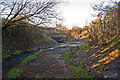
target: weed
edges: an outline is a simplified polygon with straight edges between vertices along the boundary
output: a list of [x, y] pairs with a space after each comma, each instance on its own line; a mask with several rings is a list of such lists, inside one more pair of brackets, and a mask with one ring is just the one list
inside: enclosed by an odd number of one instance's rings
[[24, 68], [16, 68], [12, 69], [8, 74], [7, 77], [10, 78], [15, 78], [19, 76], [20, 76], [21, 72], [21, 70]]
[[100, 65], [98, 68], [98, 72], [104, 71], [105, 70], [105, 66], [104, 65]]
[[82, 68], [81, 65], [77, 66], [71, 65], [69, 63], [68, 68], [68, 69], [70, 72], [69, 78], [70, 77], [74, 78], [72, 77], [77, 78], [90, 78], [91, 77], [88, 73], [86, 69]]
[[40, 78], [40, 76], [36, 76], [35, 78]]
[[43, 50], [39, 50], [39, 51], [34, 54], [37, 55], [38, 55], [38, 54], [43, 52]]
[[78, 64], [74, 65], [75, 61], [73, 60], [75, 55], [74, 53], [76, 52], [73, 50], [71, 51], [67, 51], [62, 54], [62, 59], [64, 59], [67, 63], [67, 70], [68, 68], [70, 75], [69, 73], [69, 77], [76, 78], [90, 78], [93, 76], [90, 76], [87, 70], [83, 67], [82, 63], [80, 64]]
[[38, 55], [42, 57], [43, 55], [42, 54]]
[[28, 64], [26, 63], [37, 58], [38, 57], [34, 54], [35, 55], [31, 55], [24, 59], [21, 63], [21, 65]]
[[73, 60], [69, 58], [69, 56], [70, 58], [69, 53], [63, 53], [62, 56], [62, 58], [68, 62], [69, 63], [73, 62], [71, 61]]
[[49, 51], [47, 52], [44, 53], [46, 54], [55, 54], [55, 52]]
[[54, 77], [57, 79], [65, 80], [64, 77], [56, 76], [58, 77]]

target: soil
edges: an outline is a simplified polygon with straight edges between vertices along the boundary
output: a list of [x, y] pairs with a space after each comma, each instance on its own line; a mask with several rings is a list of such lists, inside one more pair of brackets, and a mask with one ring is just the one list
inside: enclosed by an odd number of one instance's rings
[[[69, 75], [68, 71], [66, 67], [66, 63], [65, 61], [61, 59], [61, 54], [62, 54], [64, 50], [69, 49], [69, 48], [71, 46], [67, 45], [68, 46], [70, 46], [65, 48], [54, 48], [50, 50], [43, 51], [43, 52], [38, 54], [37, 56], [38, 58], [34, 60], [27, 63], [27, 64], [21, 67], [23, 67], [22, 74], [17, 78], [65, 78], [63, 77], [67, 78]], [[120, 58], [116, 59], [107, 65], [108, 69], [106, 71], [102, 72], [102, 76], [105, 78], [119, 78], [119, 74], [118, 76], [119, 71], [119, 67], [118, 63], [119, 59]], [[87, 61], [88, 55], [89, 54], [82, 54], [80, 55], [76, 53], [76, 54], [79, 58], [81, 60], [86, 59]], [[53, 54], [45, 54], [46, 51], [51, 51], [56, 53]], [[97, 47], [96, 50], [98, 50]], [[91, 55], [90, 53], [89, 56]], [[93, 51], [92, 49], [91, 51]]]
[[38, 58], [35, 60], [30, 62], [23, 67], [22, 75], [18, 78], [35, 78], [37, 77], [44, 78], [48, 77], [46, 78], [62, 77], [66, 77], [68, 75], [67, 70], [65, 66], [66, 65], [64, 60], [60, 60], [59, 57], [60, 59], [61, 54], [64, 50], [66, 48], [57, 48], [59, 49], [48, 50], [51, 51], [55, 52], [55, 54], [44, 54], [44, 52], [38, 55]]

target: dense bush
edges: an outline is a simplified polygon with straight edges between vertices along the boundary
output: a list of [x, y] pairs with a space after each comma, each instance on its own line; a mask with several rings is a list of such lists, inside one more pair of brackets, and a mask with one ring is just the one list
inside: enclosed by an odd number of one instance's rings
[[[119, 36], [119, 31], [118, 16], [118, 7], [119, 3], [115, 2], [111, 5], [109, 7], [108, 5], [104, 6], [102, 6], [102, 4], [95, 6], [94, 9], [100, 11], [97, 9], [101, 9], [100, 13], [98, 14], [98, 18], [94, 21], [92, 21], [91, 26], [87, 30], [89, 34], [89, 36], [90, 42], [89, 40], [90, 45], [102, 45], [110, 42], [115, 39], [119, 37], [118, 34]], [[100, 7], [101, 6], [103, 7]]]

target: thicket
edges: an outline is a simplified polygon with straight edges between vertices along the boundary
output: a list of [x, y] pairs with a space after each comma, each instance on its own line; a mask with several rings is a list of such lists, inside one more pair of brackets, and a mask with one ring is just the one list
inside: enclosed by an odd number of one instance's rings
[[94, 45], [98, 45], [100, 46], [108, 44], [112, 42], [114, 42], [118, 43], [120, 35], [119, 37], [119, 15], [120, 11], [119, 6], [120, 6], [120, 2], [112, 2], [112, 4], [110, 5], [106, 5], [106, 6], [102, 3], [98, 4], [100, 5], [96, 5], [92, 8], [94, 8], [94, 10], [99, 11], [99, 14], [97, 16], [99, 17], [94, 21], [92, 21], [91, 25], [87, 31], [89, 35], [89, 45], [93, 46]]

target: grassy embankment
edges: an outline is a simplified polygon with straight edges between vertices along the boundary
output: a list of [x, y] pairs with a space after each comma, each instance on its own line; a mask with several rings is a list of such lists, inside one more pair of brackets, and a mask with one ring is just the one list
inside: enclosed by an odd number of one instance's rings
[[33, 26], [27, 27], [27, 26], [25, 27], [15, 27], [8, 30], [3, 31], [2, 34], [2, 42], [3, 40], [2, 44], [3, 42], [2, 47], [2, 56], [3, 60], [10, 58], [15, 55], [20, 54], [22, 53], [31, 51], [42, 48], [53, 46], [57, 44], [57, 42], [45, 34], [43, 30], [39, 28], [31, 27]]

